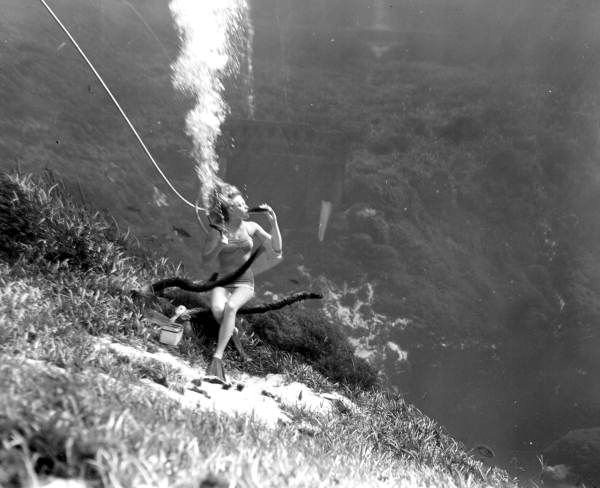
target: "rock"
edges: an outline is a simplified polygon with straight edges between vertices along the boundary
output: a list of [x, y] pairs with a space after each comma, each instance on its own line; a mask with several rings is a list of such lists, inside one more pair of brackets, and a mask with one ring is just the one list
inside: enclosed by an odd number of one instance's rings
[[280, 401], [280, 399], [275, 394], [271, 392], [266, 390], [262, 390], [261, 393], [261, 395], [271, 398], [276, 401]]
[[386, 356], [391, 356], [394, 360], [399, 361], [408, 361], [408, 353], [400, 348], [397, 344], [391, 341], [386, 342], [385, 350]]
[[388, 373], [397, 377], [401, 377], [404, 375], [410, 375], [412, 367], [408, 357], [408, 352], [404, 350], [397, 344], [389, 340], [385, 345], [383, 352], [383, 358], [384, 364], [382, 369]]
[[600, 427], [586, 429], [579, 429], [570, 431], [564, 436], [550, 444], [542, 453], [545, 465], [541, 474], [545, 486], [576, 486], [582, 484], [589, 486], [600, 486]]
[[189, 389], [189, 390], [202, 395], [208, 399], [210, 399], [211, 398], [209, 394], [204, 390], [199, 388], [196, 386], [191, 386], [187, 388]]
[[199, 488], [226, 488], [230, 485], [228, 481], [221, 477], [217, 476], [213, 474], [210, 474], [204, 478], [200, 483]]
[[336, 408], [339, 413], [346, 414], [351, 413], [353, 414], [358, 412], [358, 407], [350, 400], [344, 396], [338, 393], [325, 393], [320, 396], [332, 402], [333, 406]]
[[316, 435], [321, 432], [321, 429], [317, 426], [313, 424], [306, 421], [302, 421], [298, 426], [297, 428], [298, 432], [305, 435], [312, 436], [311, 437]]

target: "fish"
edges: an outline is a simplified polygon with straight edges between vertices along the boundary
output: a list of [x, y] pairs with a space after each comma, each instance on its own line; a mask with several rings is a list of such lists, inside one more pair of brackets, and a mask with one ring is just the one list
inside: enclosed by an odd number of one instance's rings
[[485, 445], [481, 444], [472, 448], [471, 450], [473, 453], [486, 458], [491, 458], [495, 457], [495, 454], [493, 450], [489, 447]]
[[178, 235], [185, 237], [191, 237], [191, 234], [184, 229], [180, 227], [172, 226], [172, 230]]

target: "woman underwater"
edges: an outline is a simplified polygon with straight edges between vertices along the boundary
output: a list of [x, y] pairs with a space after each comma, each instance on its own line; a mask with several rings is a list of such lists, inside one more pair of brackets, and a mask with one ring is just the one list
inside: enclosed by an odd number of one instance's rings
[[[251, 255], [254, 237], [261, 242], [269, 239], [275, 253], [280, 254], [282, 250], [282, 241], [276, 215], [270, 206], [263, 204], [261, 208], [268, 220], [271, 227], [269, 234], [258, 224], [248, 220], [248, 207], [240, 191], [232, 185], [222, 185], [215, 209], [220, 215], [219, 231], [212, 226], [202, 253], [203, 261], [210, 261], [217, 258], [219, 267], [218, 272], [221, 277], [238, 269]], [[217, 346], [206, 373], [206, 379], [226, 382], [222, 359], [226, 347], [234, 332], [237, 311], [254, 296], [254, 275], [251, 267], [240, 278], [224, 287], [216, 287], [211, 292], [210, 304], [213, 315], [220, 325]]]

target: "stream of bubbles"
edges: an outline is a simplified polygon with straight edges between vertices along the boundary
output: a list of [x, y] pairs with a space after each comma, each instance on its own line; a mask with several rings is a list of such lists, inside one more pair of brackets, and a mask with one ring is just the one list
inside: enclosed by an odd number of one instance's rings
[[[192, 156], [195, 162], [195, 169], [200, 182], [202, 203], [207, 208], [210, 203], [210, 197], [217, 184], [221, 181], [218, 175], [219, 165], [215, 144], [221, 132], [221, 126], [230, 110], [223, 96], [224, 88], [223, 80], [239, 73], [247, 59], [247, 76], [251, 76], [251, 37], [253, 32], [251, 24], [247, 0], [171, 0], [169, 7], [176, 24], [181, 42], [181, 48], [178, 58], [172, 65], [172, 77], [175, 88], [193, 97], [195, 104], [186, 117], [186, 132], [193, 140]], [[253, 102], [250, 90], [249, 103], [253, 108]]]

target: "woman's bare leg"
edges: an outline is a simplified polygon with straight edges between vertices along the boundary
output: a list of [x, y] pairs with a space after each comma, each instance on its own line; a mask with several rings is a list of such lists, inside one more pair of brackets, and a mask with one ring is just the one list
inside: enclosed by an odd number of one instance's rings
[[216, 287], [211, 291], [210, 298], [210, 306], [213, 316], [218, 323], [222, 321], [225, 305], [229, 296], [229, 292], [225, 288], [221, 287]]
[[241, 342], [238, 328], [234, 327], [233, 333], [231, 339], [242, 360], [248, 362], [252, 360], [252, 359], [245, 351]]
[[253, 289], [246, 287], [236, 287], [225, 304], [223, 315], [219, 330], [218, 342], [214, 357], [218, 358], [222, 358], [225, 348], [231, 337], [235, 326], [236, 313], [243, 305], [253, 297], [254, 293]]

